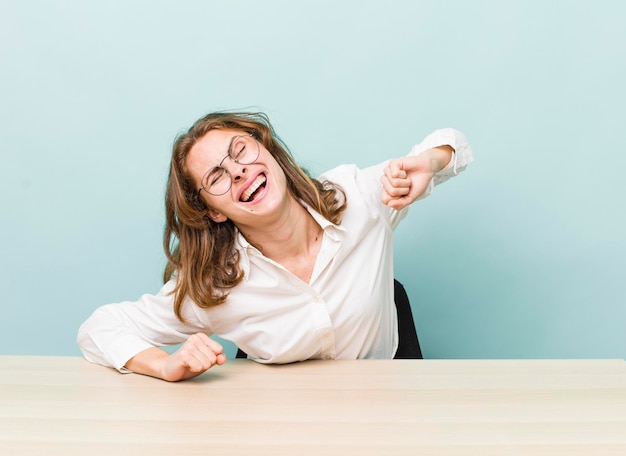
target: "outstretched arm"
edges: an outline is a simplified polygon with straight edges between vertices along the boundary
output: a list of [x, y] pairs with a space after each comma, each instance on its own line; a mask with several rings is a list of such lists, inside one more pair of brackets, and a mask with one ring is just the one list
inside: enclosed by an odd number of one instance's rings
[[426, 191], [431, 180], [437, 172], [443, 169], [451, 160], [454, 149], [448, 145], [443, 145], [428, 149], [416, 156], [408, 156], [390, 160], [384, 171], [381, 181], [383, 186], [382, 197], [382, 202], [393, 209], [400, 210], [414, 202]]

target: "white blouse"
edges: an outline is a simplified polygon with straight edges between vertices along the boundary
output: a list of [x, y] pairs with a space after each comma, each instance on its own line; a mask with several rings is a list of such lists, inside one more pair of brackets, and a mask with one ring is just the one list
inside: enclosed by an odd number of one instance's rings
[[[245, 274], [243, 281], [231, 291], [225, 303], [208, 309], [200, 308], [188, 298], [183, 307], [184, 324], [177, 318], [173, 309], [174, 296], [170, 292], [175, 286], [174, 278], [166, 283], [156, 295], [146, 294], [137, 300], [106, 305], [97, 309], [80, 327], [77, 340], [86, 360], [128, 372], [123, 366], [130, 358], [149, 347], [178, 344], [197, 332], [214, 334], [232, 342], [247, 353], [250, 359], [264, 363], [282, 363], [321, 358], [330, 359], [393, 358], [398, 345], [397, 320], [393, 290], [393, 231], [409, 208], [397, 211], [381, 203], [382, 185], [379, 181], [387, 162], [361, 170], [353, 165], [342, 165], [319, 177], [339, 184], [346, 193], [348, 204], [340, 225], [334, 225], [312, 209], [307, 209], [323, 230], [323, 239], [310, 282], [306, 283], [277, 263], [266, 257], [239, 234], [237, 245], [240, 253], [240, 265]], [[455, 150], [451, 162], [436, 174], [422, 198], [431, 193], [434, 186], [459, 173], [473, 160], [472, 151], [464, 135], [452, 129], [441, 129], [432, 133], [410, 151], [409, 155], [418, 155], [426, 149], [447, 144]]]

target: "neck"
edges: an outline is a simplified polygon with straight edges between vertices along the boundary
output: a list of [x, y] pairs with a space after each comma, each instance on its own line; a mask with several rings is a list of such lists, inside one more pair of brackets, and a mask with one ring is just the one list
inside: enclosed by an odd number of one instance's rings
[[262, 227], [254, 227], [254, 229], [240, 227], [241, 232], [247, 240], [267, 257], [285, 265], [296, 258], [307, 257], [312, 257], [314, 262], [321, 243], [322, 229], [305, 208], [298, 202], [294, 200], [287, 210], [282, 212], [280, 217], [271, 223], [266, 224]]

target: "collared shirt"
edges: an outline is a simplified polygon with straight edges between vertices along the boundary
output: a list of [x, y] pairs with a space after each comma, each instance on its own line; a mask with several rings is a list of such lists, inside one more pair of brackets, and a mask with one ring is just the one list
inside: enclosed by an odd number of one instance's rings
[[[173, 309], [175, 278], [166, 283], [156, 295], [147, 294], [134, 301], [106, 305], [97, 309], [80, 327], [77, 341], [86, 359], [125, 372], [124, 364], [136, 354], [150, 347], [178, 344], [197, 332], [217, 335], [234, 343], [256, 361], [264, 363], [285, 363], [310, 359], [392, 359], [398, 346], [397, 321], [393, 292], [393, 231], [408, 210], [395, 211], [381, 202], [382, 186], [380, 179], [387, 162], [372, 167], [360, 169], [353, 165], [343, 165], [325, 173], [320, 178], [340, 185], [345, 192], [348, 204], [340, 225], [334, 225], [308, 206], [308, 211], [323, 230], [322, 243], [309, 284], [304, 282], [278, 263], [266, 257], [239, 233], [237, 243], [244, 280], [230, 292], [225, 303], [209, 308], [201, 308], [187, 298], [182, 309], [184, 323], [177, 318]], [[449, 164], [434, 176], [422, 198], [431, 193], [434, 186], [457, 174], [474, 159], [464, 135], [452, 129], [442, 129], [432, 133], [410, 151], [409, 155], [418, 155], [426, 149], [447, 144], [455, 150]]]

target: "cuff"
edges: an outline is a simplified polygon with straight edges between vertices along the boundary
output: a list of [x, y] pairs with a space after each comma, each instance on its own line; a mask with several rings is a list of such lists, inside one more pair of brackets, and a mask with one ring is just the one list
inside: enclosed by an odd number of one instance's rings
[[118, 338], [111, 344], [107, 351], [110, 363], [114, 368], [123, 373], [133, 372], [124, 367], [127, 361], [129, 360], [137, 354], [153, 346], [145, 341], [132, 335], [127, 335]]

